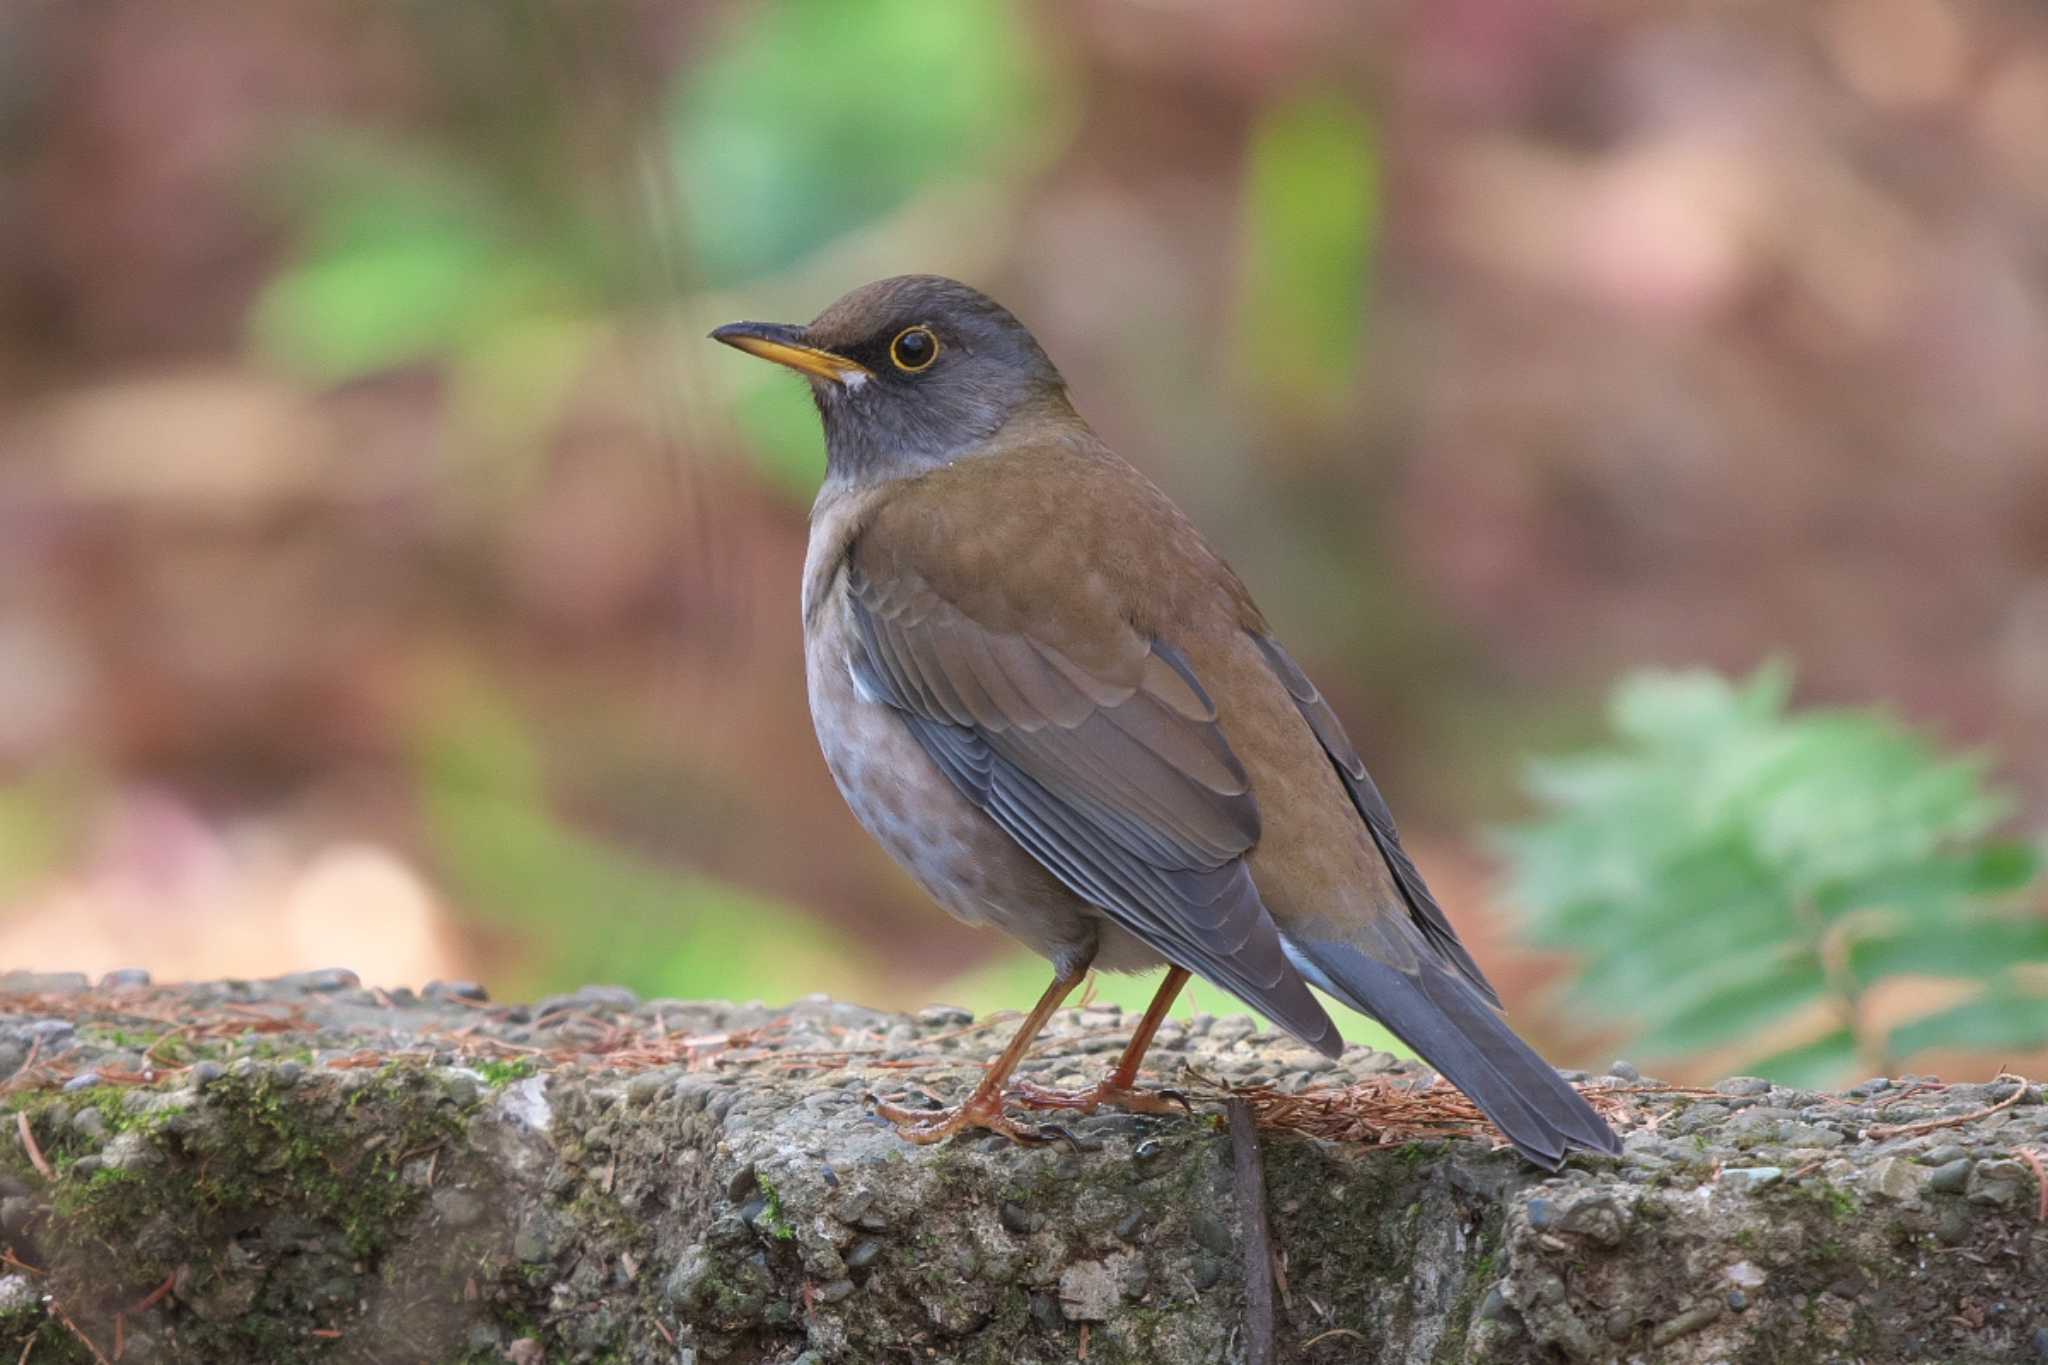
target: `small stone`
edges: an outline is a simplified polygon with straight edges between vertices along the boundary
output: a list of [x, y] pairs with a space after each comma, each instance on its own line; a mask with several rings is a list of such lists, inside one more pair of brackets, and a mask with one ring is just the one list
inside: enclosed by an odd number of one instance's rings
[[1065, 1320], [1057, 1299], [1051, 1294], [1040, 1293], [1030, 1296], [1029, 1313], [1035, 1324], [1043, 1331], [1057, 1334], [1064, 1330]]
[[2048, 1360], [2048, 1325], [2036, 1329], [2033, 1334], [2032, 1342], [2036, 1355], [2044, 1360]]
[[2009, 1207], [2017, 1201], [2023, 1184], [2030, 1180], [2030, 1170], [2015, 1160], [1979, 1161], [1971, 1173], [1965, 1194], [1970, 1203], [1989, 1207]]
[[974, 1016], [971, 1011], [954, 1005], [934, 1004], [920, 1009], [915, 1016], [919, 1024], [931, 1029], [944, 1029], [965, 1027], [974, 1023]]
[[1767, 1095], [1773, 1087], [1767, 1079], [1756, 1077], [1732, 1077], [1718, 1083], [1712, 1088], [1720, 1094], [1739, 1097]]
[[294, 1086], [303, 1078], [304, 1068], [298, 1061], [286, 1060], [278, 1063], [274, 1073], [275, 1080], [282, 1086]]
[[435, 1191], [431, 1202], [435, 1211], [448, 1226], [457, 1228], [471, 1226], [484, 1215], [484, 1203], [478, 1196], [465, 1190], [452, 1187], [444, 1187]]
[[511, 1365], [545, 1365], [545, 1352], [542, 1344], [538, 1339], [530, 1337], [521, 1337], [503, 1347], [503, 1357]]
[[1206, 1254], [1198, 1254], [1191, 1263], [1191, 1279], [1197, 1291], [1205, 1291], [1212, 1288], [1222, 1279], [1226, 1263], [1220, 1258]]
[[658, 1071], [636, 1073], [627, 1083], [624, 1097], [629, 1105], [640, 1106], [651, 1104], [667, 1087], [670, 1076]]
[[1878, 1196], [1899, 1201], [1915, 1201], [1919, 1198], [1922, 1186], [1930, 1182], [1931, 1176], [1927, 1169], [1897, 1157], [1885, 1157], [1871, 1164], [1864, 1176], [1865, 1186]]
[[1729, 1308], [1736, 1312], [1744, 1312], [1749, 1305], [1749, 1298], [1745, 1291], [1739, 1289], [1729, 1290], [1726, 1296], [1726, 1301]]
[[473, 981], [463, 980], [443, 980], [437, 979], [428, 982], [421, 992], [423, 999], [430, 1000], [457, 999], [478, 1002], [488, 1001], [488, 993], [482, 985]]
[[282, 989], [313, 993], [330, 993], [361, 988], [360, 978], [355, 972], [344, 968], [328, 968], [293, 973], [273, 978], [269, 984]]
[[117, 1134], [106, 1143], [99, 1157], [108, 1169], [139, 1172], [153, 1170], [165, 1164], [166, 1158], [144, 1132], [132, 1130]]
[[1737, 1191], [1749, 1191], [1766, 1187], [1781, 1181], [1785, 1173], [1781, 1167], [1759, 1167], [1724, 1169], [1721, 1175], [1722, 1183]]
[[1724, 1269], [1723, 1277], [1732, 1284], [1743, 1289], [1758, 1289], [1767, 1282], [1767, 1276], [1764, 1271], [1751, 1262], [1743, 1259]]
[[572, 998], [575, 1003], [588, 1008], [620, 1010], [631, 1010], [637, 1008], [641, 1000], [636, 991], [621, 985], [593, 984], [584, 986], [575, 992]]
[[1515, 1314], [1501, 1285], [1497, 1283], [1490, 1287], [1478, 1311], [1479, 1317], [1483, 1320], [1495, 1322], [1510, 1322], [1514, 1320]]
[[72, 1118], [70, 1126], [78, 1134], [97, 1144], [107, 1138], [108, 1130], [105, 1118], [99, 1109], [88, 1107], [81, 1110]]
[[861, 1270], [866, 1268], [877, 1259], [885, 1248], [885, 1243], [873, 1238], [863, 1238], [846, 1255], [843, 1262], [849, 1270]]
[[0, 1317], [27, 1312], [40, 1307], [40, 1297], [36, 1289], [23, 1274], [11, 1274], [0, 1278]]
[[1058, 1284], [1059, 1303], [1066, 1319], [1076, 1322], [1102, 1322], [1108, 1319], [1121, 1299], [1120, 1275], [1108, 1262], [1090, 1260], [1075, 1263], [1062, 1272]]
[[1525, 1213], [1529, 1226], [1535, 1230], [1542, 1230], [1550, 1227], [1559, 1220], [1555, 1205], [1549, 1200], [1541, 1198], [1530, 1199], [1525, 1208]]
[[1004, 1202], [999, 1209], [999, 1221], [1005, 1229], [1016, 1235], [1030, 1235], [1040, 1230], [1044, 1224], [1043, 1216], [1031, 1212], [1012, 1202]]
[[1969, 1151], [1960, 1145], [1951, 1142], [1938, 1145], [1919, 1154], [1915, 1159], [1919, 1164], [1936, 1167], [1943, 1166], [1969, 1156]]
[[1651, 1346], [1661, 1348], [1710, 1324], [1720, 1316], [1723, 1310], [1723, 1301], [1709, 1299], [1701, 1302], [1658, 1325], [1651, 1333]]
[[75, 1036], [75, 1027], [72, 1021], [64, 1019], [40, 1019], [29, 1022], [21, 1028], [21, 1034], [31, 1040], [40, 1040], [45, 1054], [69, 1049]]
[[1142, 1163], [1151, 1163], [1166, 1152], [1166, 1145], [1156, 1138], [1146, 1138], [1137, 1143], [1132, 1152], [1133, 1160]]
[[1958, 1194], [1966, 1190], [1975, 1162], [1970, 1158], [1963, 1157], [1940, 1164], [1930, 1172], [1926, 1188], [1937, 1193]]
[[1257, 1025], [1249, 1016], [1241, 1014], [1215, 1021], [1208, 1030], [1208, 1037], [1222, 1043], [1238, 1042], [1251, 1038], [1257, 1031]]
[[1114, 1235], [1121, 1241], [1135, 1245], [1139, 1234], [1148, 1222], [1147, 1214], [1141, 1210], [1134, 1210], [1123, 1217], [1115, 1226]]
[[1641, 1073], [1634, 1065], [1624, 1060], [1616, 1060], [1608, 1070], [1608, 1075], [1627, 1082], [1637, 1082], [1641, 1080]]
[[98, 1071], [88, 1070], [68, 1079], [61, 1088], [62, 1092], [69, 1093], [93, 1088], [102, 1082]]
[[1631, 1215], [1617, 1203], [1607, 1198], [1593, 1197], [1579, 1199], [1559, 1224], [1562, 1231], [1583, 1237], [1599, 1245], [1612, 1247], [1620, 1244], [1633, 1220]]
[[852, 1295], [857, 1288], [851, 1279], [842, 1277], [830, 1281], [820, 1286], [816, 1292], [816, 1298], [827, 1304], [837, 1303]]
[[524, 1220], [515, 1234], [512, 1247], [515, 1258], [523, 1263], [534, 1264], [544, 1263], [552, 1260], [553, 1248], [549, 1230], [540, 1219], [530, 1217]]
[[194, 1089], [203, 1090], [221, 1078], [225, 1073], [225, 1069], [219, 1062], [209, 1059], [197, 1062], [188, 1070], [187, 1077]]
[[114, 990], [135, 989], [149, 986], [152, 980], [149, 972], [141, 968], [126, 968], [108, 972], [101, 977], [98, 987], [103, 990]]
[[1230, 1230], [1216, 1214], [1205, 1210], [1196, 1213], [1191, 1222], [1191, 1229], [1195, 1239], [1202, 1247], [1219, 1256], [1229, 1257], [1234, 1252], [1235, 1242]]

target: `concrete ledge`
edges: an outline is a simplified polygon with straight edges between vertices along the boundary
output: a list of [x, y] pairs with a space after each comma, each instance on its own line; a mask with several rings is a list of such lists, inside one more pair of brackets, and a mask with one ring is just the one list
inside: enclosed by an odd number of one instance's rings
[[[1684, 1094], [1601, 1077], [1628, 1143], [1622, 1160], [1582, 1159], [1551, 1177], [1472, 1137], [1368, 1146], [1267, 1129], [1259, 1137], [1276, 1291], [1270, 1326], [1246, 1310], [1247, 1191], [1219, 1105], [1171, 1120], [1107, 1114], [1068, 1123], [1070, 1139], [1026, 1150], [990, 1138], [916, 1149], [864, 1113], [863, 1092], [962, 1094], [1008, 1025], [941, 1008], [905, 1018], [815, 999], [781, 1010], [591, 991], [530, 1006], [492, 1006], [461, 986], [385, 994], [331, 971], [271, 982], [152, 986], [142, 979], [0, 978], [0, 1235], [0, 1359], [96, 1362], [942, 1362], [1212, 1365], [1216, 1362], [1989, 1362], [2048, 1358], [2048, 1219], [2033, 1162], [2048, 1151], [2048, 1113], [2037, 1087], [1875, 1080], [1845, 1095], [1788, 1091], [1747, 1079]], [[1240, 1019], [1169, 1025], [1152, 1057], [1161, 1080], [1199, 1075], [1282, 1094], [1349, 1086], [1367, 1114], [1423, 1075], [1362, 1050], [1333, 1065]], [[1092, 1081], [1129, 1029], [1115, 1011], [1065, 1011], [1031, 1061], [1043, 1083]]]

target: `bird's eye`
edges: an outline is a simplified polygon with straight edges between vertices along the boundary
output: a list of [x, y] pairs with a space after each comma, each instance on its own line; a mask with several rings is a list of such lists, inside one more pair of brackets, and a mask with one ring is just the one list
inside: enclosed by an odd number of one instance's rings
[[916, 325], [899, 332], [890, 344], [890, 357], [898, 368], [907, 373], [916, 373], [927, 369], [936, 360], [940, 348], [937, 338], [929, 328], [923, 325]]

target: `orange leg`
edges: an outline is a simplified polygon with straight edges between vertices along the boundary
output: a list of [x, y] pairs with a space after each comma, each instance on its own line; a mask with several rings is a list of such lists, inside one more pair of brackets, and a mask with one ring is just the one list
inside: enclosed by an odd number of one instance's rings
[[1041, 1142], [1049, 1139], [1037, 1130], [1008, 1119], [1003, 1110], [1004, 1091], [1012, 1073], [1052, 1014], [1085, 976], [1085, 968], [1069, 976], [1056, 976], [1006, 1047], [965, 1101], [951, 1108], [932, 1111], [907, 1110], [869, 1096], [876, 1113], [894, 1123], [903, 1137], [918, 1144], [934, 1143], [967, 1129], [983, 1129], [1010, 1137], [1018, 1142]]
[[1042, 1088], [1025, 1081], [1010, 1093], [1012, 1098], [1030, 1108], [1075, 1109], [1087, 1113], [1104, 1104], [1129, 1111], [1164, 1114], [1186, 1112], [1186, 1102], [1172, 1092], [1151, 1092], [1134, 1089], [1141, 1061], [1190, 973], [1172, 966], [1110, 1076], [1086, 1090], [1064, 1091]]

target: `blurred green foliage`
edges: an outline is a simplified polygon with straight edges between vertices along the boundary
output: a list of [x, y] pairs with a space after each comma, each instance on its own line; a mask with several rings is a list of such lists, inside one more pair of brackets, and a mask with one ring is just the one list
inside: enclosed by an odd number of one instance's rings
[[304, 194], [312, 200], [296, 263], [270, 283], [251, 317], [256, 339], [274, 359], [315, 379], [332, 382], [408, 363], [471, 352], [534, 316], [586, 307], [595, 292], [599, 266], [561, 240], [540, 236], [496, 190], [439, 161], [409, 166], [356, 149], [328, 146], [310, 151]]
[[780, 1002], [801, 991], [851, 992], [878, 977], [877, 966], [860, 946], [814, 917], [712, 879], [663, 869], [568, 828], [548, 809], [537, 753], [508, 702], [471, 681], [456, 681], [429, 707], [420, 740], [421, 797], [432, 854], [455, 893], [487, 912], [495, 929], [520, 941], [517, 963], [529, 976], [510, 975], [497, 988], [514, 997], [544, 991], [563, 981], [616, 981], [648, 995]]
[[1257, 378], [1286, 407], [1308, 403], [1330, 411], [1351, 391], [1361, 351], [1367, 312], [1365, 304], [1380, 220], [1379, 155], [1372, 127], [1356, 104], [1336, 95], [1317, 95], [1277, 104], [1262, 113], [1251, 144], [1246, 191], [1246, 271], [1241, 308], [1244, 357]]
[[8, 902], [63, 865], [76, 839], [76, 814], [86, 799], [86, 784], [78, 774], [45, 770], [0, 786], [0, 905]]
[[[2048, 994], [2025, 981], [2024, 964], [2048, 964], [2048, 917], [2018, 897], [2037, 873], [2036, 850], [1994, 834], [2011, 807], [1985, 784], [1981, 759], [1948, 757], [1880, 712], [1835, 709], [1788, 714], [1789, 669], [1770, 665], [1740, 684], [1706, 673], [1640, 673], [1621, 683], [1610, 701], [1615, 747], [1532, 764], [1526, 780], [1546, 815], [1503, 836], [1514, 899], [1527, 908], [1535, 941], [1582, 958], [1569, 998], [1588, 1013], [1640, 1029], [1636, 1044], [1651, 1055], [1762, 1044], [1772, 1027], [1825, 1002], [1836, 1026], [1794, 1047], [1753, 1058], [1754, 1071], [1791, 1084], [1838, 1080], [1854, 1066], [1884, 1072], [1919, 1048], [2033, 1048], [2048, 1043]], [[1968, 1000], [1885, 1030], [1867, 1016], [1871, 987], [1902, 972], [1968, 979], [1977, 989]]]
[[1005, 172], [1046, 130], [1045, 72], [1033, 33], [1008, 0], [952, 0], [941, 6], [910, 0], [802, 0], [762, 8], [698, 69], [675, 102], [673, 150], [694, 260], [713, 282], [730, 282], [785, 267], [822, 244], [886, 215], [931, 183]]

